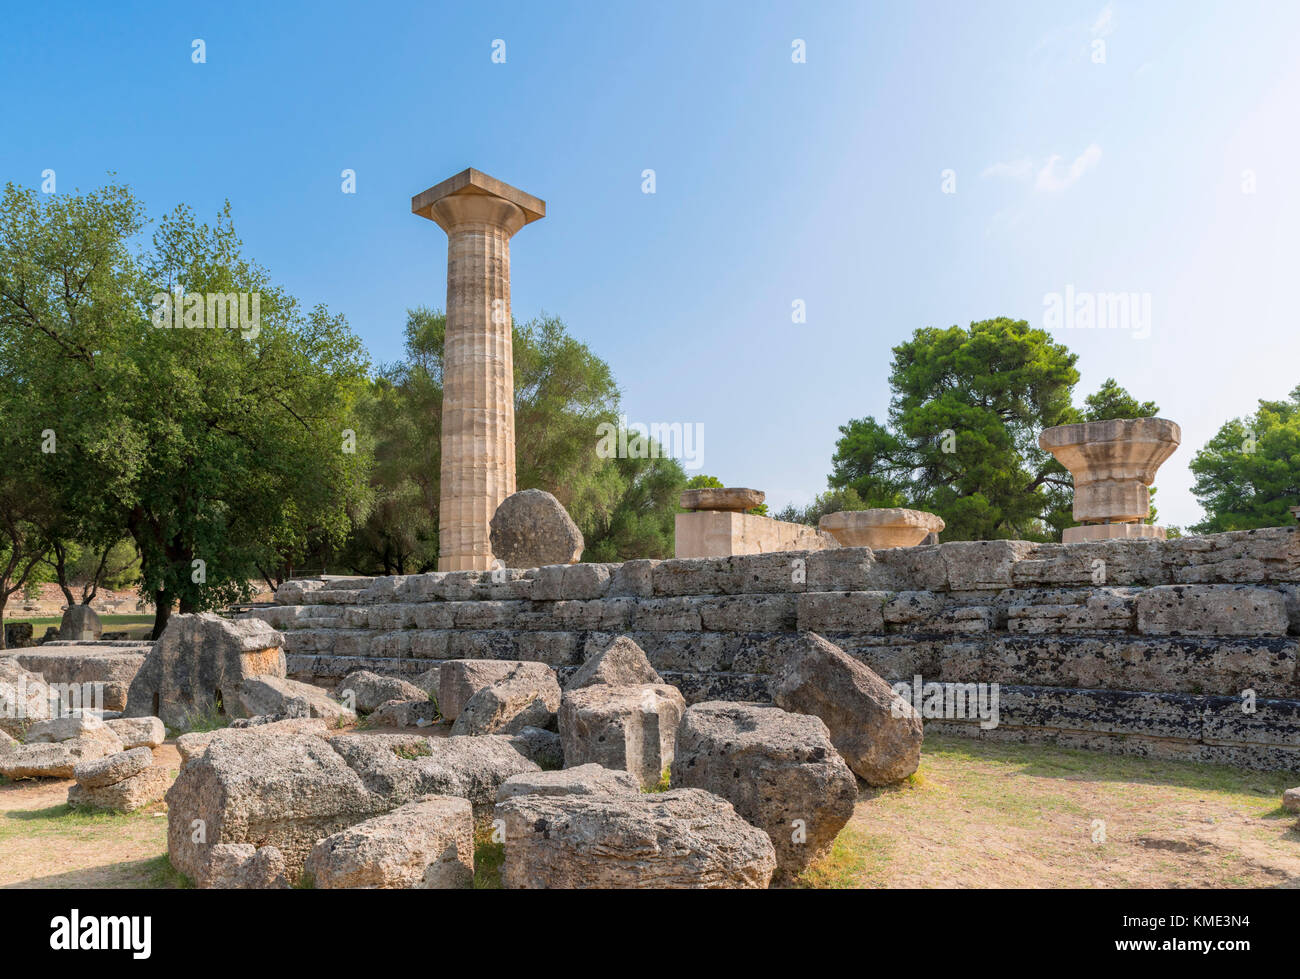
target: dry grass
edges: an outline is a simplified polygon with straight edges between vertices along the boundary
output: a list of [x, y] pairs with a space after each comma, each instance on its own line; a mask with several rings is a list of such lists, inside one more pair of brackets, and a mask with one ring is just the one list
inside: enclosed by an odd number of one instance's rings
[[[123, 815], [96, 811], [73, 810], [66, 805], [71, 779], [9, 780], [0, 785], [0, 887], [61, 888], [120, 887], [184, 887], [184, 879], [173, 871], [166, 857], [167, 809], [162, 801], [135, 813]], [[180, 757], [172, 745], [155, 748], [155, 763], [178, 770]]]
[[804, 874], [803, 885], [813, 887], [1300, 887], [1300, 829], [1280, 805], [1282, 790], [1300, 780], [1295, 774], [1258, 773], [1220, 766], [1150, 760], [1055, 748], [927, 737], [920, 771], [899, 786], [864, 791], [854, 815], [830, 854]]
[[[802, 877], [804, 887], [1300, 887], [1300, 827], [1280, 806], [1282, 790], [1300, 781], [1299, 776], [1258, 773], [1218, 766], [1128, 758], [1042, 746], [1007, 745], [928, 736], [920, 770], [906, 782], [883, 790], [864, 789], [854, 816], [829, 853]], [[69, 780], [47, 780], [0, 783], [0, 887], [186, 887], [166, 859], [166, 818], [163, 803], [131, 815], [73, 812], [65, 805]], [[490, 841], [488, 824], [476, 831], [476, 887], [498, 887], [503, 847]], [[157, 748], [158, 763], [179, 767], [174, 747]], [[1105, 841], [1093, 842], [1099, 820], [1104, 822]]]

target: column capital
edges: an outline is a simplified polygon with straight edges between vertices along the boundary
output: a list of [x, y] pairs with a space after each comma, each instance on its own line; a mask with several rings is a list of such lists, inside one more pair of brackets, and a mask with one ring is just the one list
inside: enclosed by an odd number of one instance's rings
[[526, 224], [545, 217], [546, 202], [470, 167], [413, 197], [411, 203], [412, 213], [428, 218], [450, 233], [453, 228], [463, 224], [480, 223], [502, 228], [512, 235]]

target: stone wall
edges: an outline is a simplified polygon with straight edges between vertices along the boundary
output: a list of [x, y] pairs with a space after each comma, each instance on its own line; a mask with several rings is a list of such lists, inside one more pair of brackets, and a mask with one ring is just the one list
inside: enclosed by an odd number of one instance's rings
[[927, 720], [927, 729], [988, 738], [1041, 741], [1138, 754], [1300, 770], [1300, 544], [1294, 527], [1165, 540], [1117, 540], [1061, 545], [1015, 541], [965, 542], [877, 551], [849, 548], [698, 559], [559, 566], [521, 571], [440, 573], [401, 577], [291, 581], [277, 592], [278, 606], [250, 612], [285, 632], [290, 674], [310, 679], [334, 678], [360, 666], [396, 673], [418, 673], [444, 658], [513, 658], [546, 662], [564, 675], [618, 633], [633, 636], [662, 674], [693, 702], [705, 699], [767, 700], [767, 682], [783, 639], [796, 630], [819, 631], [890, 681], [1000, 684], [999, 726], [982, 731], [976, 720]]

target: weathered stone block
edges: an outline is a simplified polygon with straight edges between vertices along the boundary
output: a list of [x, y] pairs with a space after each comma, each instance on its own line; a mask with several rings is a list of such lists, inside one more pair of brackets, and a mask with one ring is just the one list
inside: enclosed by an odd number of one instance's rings
[[702, 628], [710, 631], [751, 632], [786, 631], [794, 628], [797, 614], [796, 605], [797, 596], [786, 594], [754, 594], [695, 598]]
[[144, 771], [153, 766], [153, 754], [150, 748], [135, 748], [97, 759], [79, 762], [74, 768], [74, 777], [84, 788], [96, 788], [118, 782]]
[[662, 683], [662, 679], [651, 665], [642, 649], [629, 636], [619, 636], [586, 660], [566, 685], [566, 689], [573, 690], [596, 684], [619, 686]]
[[153, 748], [161, 745], [166, 737], [165, 727], [161, 719], [154, 717], [141, 717], [139, 718], [122, 718], [105, 721], [106, 725], [118, 735], [127, 750], [143, 747]]
[[826, 725], [816, 716], [789, 713], [779, 708], [710, 701], [687, 708], [679, 728], [671, 778], [673, 787], [703, 788], [728, 800], [742, 817], [768, 834], [774, 844], [779, 882], [790, 883], [814, 860], [825, 854], [853, 812], [858, 795], [856, 779], [831, 742]]
[[561, 701], [561, 689], [553, 672], [549, 669], [539, 670], [536, 663], [522, 664], [500, 679], [476, 691], [459, 711], [452, 728], [451, 735], [515, 734], [525, 727], [550, 728], [555, 726], [555, 715]]
[[702, 628], [699, 607], [694, 597], [674, 597], [639, 600], [633, 613], [632, 628], [638, 631], [697, 631]]
[[1275, 589], [1242, 585], [1175, 585], [1151, 588], [1139, 593], [1136, 600], [1138, 631], [1148, 635], [1284, 636], [1287, 632], [1288, 620], [1285, 597]]
[[658, 783], [665, 769], [672, 764], [677, 727], [685, 707], [684, 699], [678, 690], [663, 683], [620, 687], [599, 684], [565, 692], [562, 699], [558, 720], [566, 767], [574, 767], [591, 762], [610, 768], [630, 771], [647, 789]]
[[653, 596], [653, 569], [660, 562], [650, 559], [638, 559], [626, 561], [613, 567], [607, 591], [609, 597], [621, 597], [648, 598]]
[[601, 795], [519, 795], [498, 804], [495, 815], [505, 823], [505, 855], [501, 879], [506, 888], [767, 888], [777, 863], [768, 834], [747, 824], [724, 799], [696, 788], [644, 795], [613, 793]]
[[439, 686], [440, 696], [439, 707], [443, 717], [450, 721], [455, 721], [470, 699], [480, 690], [514, 674], [533, 677], [537, 682], [554, 681], [554, 674], [546, 664], [517, 660], [477, 659], [454, 659], [441, 663]]
[[151, 766], [125, 778], [108, 784], [92, 786], [80, 781], [69, 788], [67, 800], [69, 806], [93, 808], [129, 813], [153, 804], [163, 799], [172, 781], [169, 770], [161, 766]]
[[835, 746], [854, 773], [872, 785], [884, 785], [900, 780], [915, 772], [919, 764], [922, 735], [922, 719], [875, 673], [815, 633], [804, 633], [790, 640], [772, 685], [773, 700], [780, 707], [792, 712], [816, 715], [826, 723]]
[[349, 674], [335, 687], [334, 696], [344, 703], [350, 702], [358, 713], [368, 714], [387, 702], [395, 700], [403, 701], [427, 699], [427, 692], [418, 686], [397, 677], [383, 676], [367, 670], [359, 670]]
[[593, 762], [564, 770], [521, 774], [510, 777], [498, 789], [496, 799], [498, 803], [522, 795], [560, 796], [565, 795], [617, 795], [639, 796], [642, 788], [636, 777], [627, 771], [609, 769]]
[[358, 888], [377, 889], [441, 889], [470, 887], [474, 874], [473, 814], [469, 800], [452, 796], [429, 796], [356, 824], [315, 844], [304, 867], [318, 889]]
[[889, 592], [809, 592], [798, 596], [797, 630], [834, 633], [875, 633], [884, 631], [884, 610]]
[[130, 685], [125, 713], [129, 716], [157, 716], [173, 728], [185, 728], [192, 712], [215, 708], [219, 700], [227, 711], [240, 711], [237, 692], [246, 679], [263, 676], [284, 679], [286, 672], [282, 635], [258, 619], [228, 620], [211, 613], [173, 616], [161, 638], [155, 644]]

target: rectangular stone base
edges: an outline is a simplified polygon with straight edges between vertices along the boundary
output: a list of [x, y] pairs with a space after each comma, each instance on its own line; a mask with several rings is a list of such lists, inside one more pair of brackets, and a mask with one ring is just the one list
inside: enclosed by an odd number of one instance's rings
[[729, 557], [735, 555], [768, 553], [776, 551], [815, 550], [838, 546], [833, 538], [808, 525], [776, 520], [762, 515], [727, 511], [694, 511], [677, 514], [675, 526], [675, 558]]
[[1141, 539], [1166, 540], [1166, 529], [1159, 526], [1140, 523], [1113, 523], [1111, 524], [1095, 524], [1064, 528], [1062, 542], [1069, 543], [1115, 539]]

